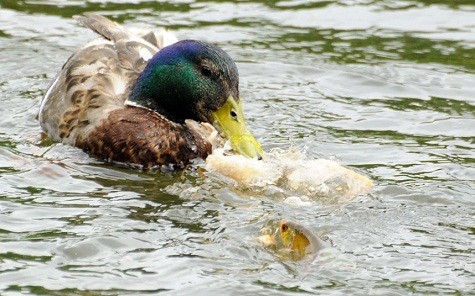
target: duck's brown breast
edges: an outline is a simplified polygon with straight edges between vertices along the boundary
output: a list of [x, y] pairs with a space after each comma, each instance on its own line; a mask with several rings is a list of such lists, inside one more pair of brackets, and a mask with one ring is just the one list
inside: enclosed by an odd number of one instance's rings
[[108, 161], [142, 165], [145, 168], [151, 168], [160, 165], [173, 165], [184, 166], [192, 159], [199, 157], [204, 159], [211, 152], [212, 146], [209, 142], [202, 138], [194, 135], [185, 125], [175, 123], [149, 110], [130, 106], [111, 111], [108, 116], [101, 124], [88, 134], [87, 138], [78, 137], [75, 142], [76, 146], [95, 156]]

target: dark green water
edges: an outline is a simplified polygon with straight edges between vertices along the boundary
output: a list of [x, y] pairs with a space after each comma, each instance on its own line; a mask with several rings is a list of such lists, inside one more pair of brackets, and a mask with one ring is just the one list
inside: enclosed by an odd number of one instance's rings
[[[157, 3], [153, 1], [0, 1], [0, 295], [125, 295], [129, 294], [208, 295], [277, 295], [300, 294], [345, 295], [471, 294], [475, 289], [475, 7], [474, 1], [404, 1], [182, 1]], [[86, 11], [101, 12], [128, 26], [168, 27], [180, 37], [212, 41], [228, 51], [238, 64], [248, 123], [266, 150], [293, 145], [314, 157], [336, 157], [345, 164], [370, 176], [377, 183], [372, 193], [343, 204], [327, 204], [315, 199], [310, 206], [296, 208], [282, 203], [282, 199], [237, 189], [223, 182], [207, 179], [194, 171], [177, 174], [144, 173], [116, 168], [94, 160], [75, 148], [41, 142], [39, 125], [36, 119], [40, 100], [52, 78], [71, 52], [95, 36], [75, 23], [71, 17]], [[315, 260], [283, 261], [254, 240], [266, 221], [283, 217], [298, 220], [334, 246]]]

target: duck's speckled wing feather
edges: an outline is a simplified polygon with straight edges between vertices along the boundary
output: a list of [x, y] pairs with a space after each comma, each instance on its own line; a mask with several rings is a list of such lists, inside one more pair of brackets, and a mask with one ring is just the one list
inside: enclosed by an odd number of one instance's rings
[[39, 115], [40, 123], [44, 131], [54, 140], [73, 145], [78, 135], [86, 137], [109, 112], [118, 108], [122, 108], [133, 84], [149, 59], [171, 38], [163, 37], [167, 33], [144, 31], [137, 34], [133, 34], [105, 17], [93, 14], [88, 14], [76, 18], [83, 24], [104, 37], [91, 42], [70, 57], [48, 90], [42, 102]]

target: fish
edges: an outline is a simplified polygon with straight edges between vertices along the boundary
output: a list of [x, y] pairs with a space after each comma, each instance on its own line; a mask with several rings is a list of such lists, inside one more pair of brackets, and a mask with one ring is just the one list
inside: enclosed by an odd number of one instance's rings
[[276, 223], [275, 221], [271, 221], [262, 229], [263, 235], [259, 236], [258, 240], [261, 244], [277, 253], [281, 257], [285, 259], [288, 258], [296, 261], [301, 260], [309, 256], [315, 256], [320, 251], [328, 247], [328, 244], [320, 238], [308, 228], [294, 221], [282, 219]]

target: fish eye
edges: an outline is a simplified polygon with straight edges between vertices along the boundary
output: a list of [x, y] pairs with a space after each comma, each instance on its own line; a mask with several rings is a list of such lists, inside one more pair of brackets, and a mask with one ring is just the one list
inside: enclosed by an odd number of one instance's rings
[[207, 68], [209, 67], [203, 66], [202, 65], [201, 72], [203, 75], [208, 77], [212, 75], [212, 73], [211, 69]]

